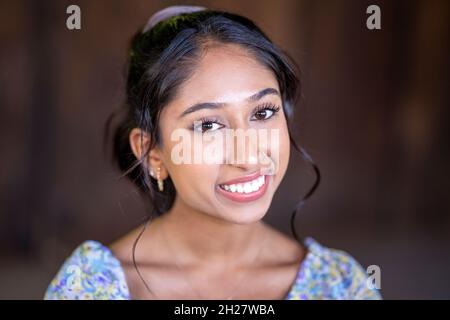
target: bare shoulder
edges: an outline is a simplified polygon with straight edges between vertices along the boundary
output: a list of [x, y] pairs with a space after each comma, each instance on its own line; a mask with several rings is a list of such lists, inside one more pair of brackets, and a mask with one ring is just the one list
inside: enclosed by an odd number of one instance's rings
[[109, 244], [109, 247], [115, 256], [121, 260], [126, 261], [132, 258], [132, 249], [134, 244], [136, 240], [140, 237], [141, 239], [148, 236], [148, 232], [149, 226], [145, 227], [145, 232], [144, 229], [144, 224], [140, 224], [133, 229], [124, 234]]
[[139, 234], [138, 228], [137, 228], [117, 239], [108, 245], [111, 251], [118, 260], [123, 264], [132, 261], [132, 250], [135, 240]]
[[[150, 294], [150, 297], [135, 267], [133, 259], [133, 251], [134, 251], [136, 264], [139, 265], [140, 272], [147, 278], [147, 274], [154, 274], [159, 275], [163, 265], [167, 264], [167, 256], [164, 252], [162, 245], [156, 236], [152, 221], [147, 227], [145, 232], [139, 237], [143, 229], [143, 225], [139, 226], [110, 244], [109, 247], [114, 256], [118, 259], [125, 274], [130, 293], [132, 297], [141, 297], [147, 299], [154, 299]], [[158, 284], [158, 279], [163, 277], [151, 277], [152, 284]], [[135, 242], [139, 238], [135, 250], [133, 250]]]
[[[161, 252], [158, 239], [156, 236], [156, 220], [146, 226], [145, 232], [141, 235], [144, 225], [141, 225], [132, 230], [128, 233], [111, 243], [109, 247], [113, 253], [125, 267], [133, 264], [133, 248], [138, 238], [139, 240], [136, 245], [135, 252], [136, 259], [142, 260], [144, 256], [146, 261], [139, 261], [142, 263], [150, 261], [154, 258], [158, 257], [160, 259], [165, 256]], [[142, 248], [141, 243], [152, 244], [150, 248], [147, 244], [146, 246], [145, 255], [141, 254]]]
[[307, 250], [304, 245], [280, 231], [269, 225], [264, 224], [265, 232], [265, 236], [269, 238], [263, 241], [267, 241], [266, 257], [280, 264], [292, 265], [292, 264], [296, 265], [306, 256]]

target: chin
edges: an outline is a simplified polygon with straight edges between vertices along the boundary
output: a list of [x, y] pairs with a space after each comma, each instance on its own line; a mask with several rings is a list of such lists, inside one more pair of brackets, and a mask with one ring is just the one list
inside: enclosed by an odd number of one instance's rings
[[247, 208], [239, 210], [239, 209], [228, 212], [223, 216], [223, 218], [232, 223], [243, 225], [257, 222], [263, 219], [263, 218], [266, 214], [267, 210], [251, 210], [250, 208]]

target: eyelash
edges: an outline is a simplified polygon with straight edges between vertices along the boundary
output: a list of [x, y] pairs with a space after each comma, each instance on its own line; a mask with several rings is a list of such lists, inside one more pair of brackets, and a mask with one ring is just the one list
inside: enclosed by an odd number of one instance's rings
[[276, 113], [280, 110], [280, 107], [272, 103], [265, 103], [261, 105], [260, 105], [255, 108], [255, 112], [252, 114], [254, 115], [259, 112], [261, 111], [268, 110], [272, 111], [273, 113], [269, 118], [265, 119], [260, 119], [260, 121], [265, 121], [271, 119], [274, 115], [275, 117]]
[[[264, 119], [250, 120], [253, 121], [266, 121], [270, 119], [278, 113], [280, 109], [280, 107], [272, 103], [264, 103], [264, 104], [257, 106], [254, 111], [252, 117], [256, 114], [261, 111], [269, 110], [273, 112], [273, 114], [268, 118]], [[203, 127], [206, 123], [210, 123], [222, 125], [219, 121], [219, 119], [213, 117], [207, 118], [209, 117], [203, 117], [197, 120], [198, 121], [202, 123], [199, 126]], [[193, 131], [196, 131], [195, 123], [194, 125], [193, 123], [190, 129]], [[202, 129], [202, 133], [210, 130], [205, 130], [204, 132]]]

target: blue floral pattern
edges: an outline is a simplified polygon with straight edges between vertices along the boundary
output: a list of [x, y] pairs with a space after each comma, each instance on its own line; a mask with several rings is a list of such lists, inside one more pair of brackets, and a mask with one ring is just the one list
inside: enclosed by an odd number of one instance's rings
[[[379, 300], [381, 296], [378, 290], [369, 288], [367, 283], [368, 279], [364, 269], [354, 258], [344, 251], [324, 247], [312, 238], [306, 238], [304, 242], [308, 252], [299, 269], [297, 277], [285, 299], [290, 300], [323, 299], [359, 299]], [[59, 300], [69, 299], [74, 300], [127, 300], [131, 299], [124, 272], [119, 261], [107, 247], [96, 241], [88, 240], [77, 247], [69, 258], [68, 257], [48, 287], [44, 299]]]

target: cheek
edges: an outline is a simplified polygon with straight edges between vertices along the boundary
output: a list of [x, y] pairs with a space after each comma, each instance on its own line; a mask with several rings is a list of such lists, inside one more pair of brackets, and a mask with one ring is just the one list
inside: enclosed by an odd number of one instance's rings
[[[219, 171], [217, 165], [189, 163], [178, 161], [181, 159], [172, 159], [173, 153], [174, 152], [176, 156], [186, 156], [190, 153], [190, 161], [194, 161], [194, 151], [192, 138], [187, 134], [184, 138], [189, 139], [192, 143], [185, 145], [179, 139], [172, 140], [171, 134], [171, 130], [166, 128], [163, 137], [165, 142], [163, 148], [163, 161], [174, 184], [179, 194], [191, 197], [195, 197], [198, 194], [204, 197], [206, 192], [210, 189], [214, 187]], [[180, 155], [180, 148], [183, 149]]]
[[190, 187], [197, 190], [200, 189], [204, 189], [201, 187], [210, 186], [214, 186], [215, 182], [217, 178], [218, 171], [215, 165], [199, 164], [192, 164], [174, 165], [172, 164], [170, 168], [170, 174], [173, 178], [181, 183]]
[[271, 156], [272, 160], [276, 163], [277, 167], [276, 175], [280, 176], [284, 175], [288, 165], [290, 152], [290, 143], [289, 134], [286, 121], [283, 119], [281, 119], [274, 124], [271, 129], [276, 129], [277, 134], [270, 138], [270, 148]]
[[288, 129], [285, 127], [280, 130], [279, 141], [279, 156], [278, 163], [279, 169], [278, 167], [279, 173], [278, 171], [276, 175], [283, 176], [287, 169], [288, 163], [289, 163], [290, 149], [290, 143]]
[[177, 195], [188, 207], [193, 208], [202, 212], [214, 212], [214, 206], [211, 205], [215, 203], [214, 190], [218, 173], [217, 167], [213, 165], [178, 165], [170, 169], [172, 169], [173, 174], [172, 179], [175, 185], [177, 191]]
[[282, 137], [280, 138], [281, 142], [280, 152], [282, 161], [285, 163], [286, 170], [289, 161], [290, 149], [290, 144], [289, 133], [287, 129], [287, 127], [286, 126], [282, 132]]
[[178, 165], [172, 163], [167, 166], [169, 173], [177, 191], [177, 193], [185, 202], [189, 203], [193, 206], [204, 204], [206, 199], [210, 197], [214, 189], [219, 171], [215, 165], [184, 164]]

